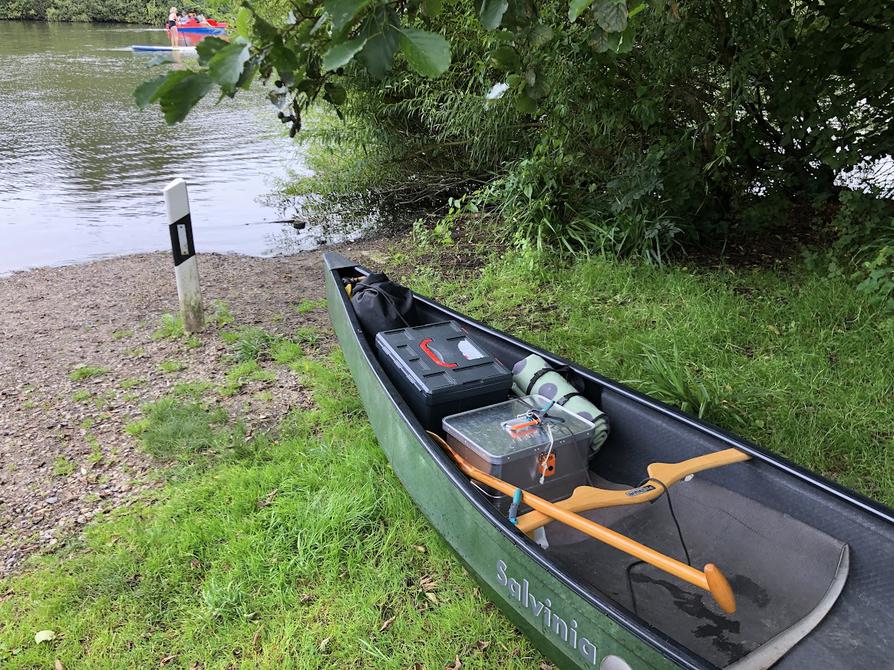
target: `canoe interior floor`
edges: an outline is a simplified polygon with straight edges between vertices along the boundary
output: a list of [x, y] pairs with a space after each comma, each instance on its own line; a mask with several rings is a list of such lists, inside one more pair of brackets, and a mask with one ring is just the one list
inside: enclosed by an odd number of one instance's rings
[[[737, 613], [726, 616], [704, 591], [639, 562], [618, 551], [556, 522], [547, 526], [548, 554], [589, 586], [636, 613], [648, 623], [721, 668], [741, 660], [743, 667], [750, 667], [746, 658], [781, 633], [803, 622], [819, 607], [835, 582], [845, 545], [824, 533], [757, 502], [695, 477], [671, 488], [671, 500], [692, 565], [700, 568], [710, 561], [718, 565], [730, 581], [737, 598]], [[683, 561], [685, 554], [665, 496], [647, 504], [584, 512], [587, 517]], [[620, 488], [616, 484], [594, 477], [593, 485], [605, 488]]]

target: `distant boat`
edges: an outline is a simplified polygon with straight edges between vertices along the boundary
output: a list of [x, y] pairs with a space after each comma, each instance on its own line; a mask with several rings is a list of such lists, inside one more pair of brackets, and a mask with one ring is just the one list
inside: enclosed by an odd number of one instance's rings
[[201, 22], [191, 19], [184, 23], [178, 23], [176, 26], [176, 31], [185, 33], [206, 34], [216, 35], [224, 34], [229, 25], [225, 22], [218, 22], [211, 19]]

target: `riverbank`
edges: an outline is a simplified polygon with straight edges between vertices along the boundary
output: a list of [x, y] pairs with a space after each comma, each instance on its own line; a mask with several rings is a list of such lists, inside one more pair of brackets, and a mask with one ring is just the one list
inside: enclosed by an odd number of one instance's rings
[[86, 0], [82, 2], [74, 2], [70, 0], [12, 0], [0, 6], [0, 20], [16, 20], [88, 23], [117, 23], [162, 25], [169, 7], [159, 0], [120, 0], [114, 3], [104, 2], [100, 0]]
[[[0, 279], [0, 299], [7, 307], [0, 314], [0, 477], [0, 576], [15, 570], [27, 555], [56, 547], [94, 518], [138, 499], [151, 500], [166, 478], [157, 468], [164, 464], [142, 451], [125, 427], [140, 415], [140, 407], [176, 391], [184, 383], [227, 390], [215, 403], [243, 427], [246, 438], [277, 425], [288, 412], [305, 404], [308, 391], [274, 362], [247, 373], [244, 380], [233, 377], [230, 347], [220, 335], [249, 328], [275, 334], [303, 332], [317, 352], [326, 352], [330, 345], [328, 318], [320, 307], [320, 253], [265, 259], [234, 255], [202, 254], [199, 263], [209, 324], [205, 332], [186, 339], [172, 318], [178, 306], [170, 255], [160, 253], [129, 256], [80, 265], [23, 272]], [[380, 244], [372, 242], [353, 246], [354, 253], [374, 252]]]
[[[0, 377], [17, 379], [0, 410], [17, 425], [3, 429], [4, 451], [54, 455], [51, 461], [30, 457], [2, 475], [24, 504], [51, 515], [46, 480], [99, 496], [95, 518], [84, 524], [62, 525], [51, 544], [0, 581], [0, 662], [11, 668], [70, 667], [283, 668], [505, 668], [519, 670], [552, 668], [487, 600], [419, 513], [391, 471], [372, 433], [338, 348], [333, 347], [321, 290], [319, 253], [276, 259], [205, 255], [199, 259], [211, 325], [199, 338], [184, 337], [170, 318], [176, 299], [167, 255], [134, 256], [75, 267], [42, 270], [0, 279], [0, 294], [12, 307], [2, 318], [3, 350], [15, 352]], [[347, 246], [341, 251], [465, 312], [719, 424], [890, 505], [894, 502], [894, 417], [890, 408], [894, 321], [846, 283], [811, 273], [796, 263], [780, 269], [661, 267], [595, 258], [574, 262], [494, 252], [492, 239], [454, 231], [455, 245], [442, 235]], [[26, 420], [42, 447], [34, 449], [19, 435]]]
[[[170, 314], [178, 304], [168, 254], [136, 255], [78, 266], [31, 271], [0, 279], [0, 295], [10, 306], [0, 320], [1, 349], [14, 353], [1, 364], [3, 536], [7, 577], [0, 577], [0, 664], [10, 668], [50, 667], [309, 668], [551, 668], [486, 599], [414, 507], [378, 447], [329, 330], [322, 290], [320, 253], [272, 259], [209, 255], [199, 257], [209, 327], [197, 337], [185, 337]], [[387, 242], [360, 242], [341, 250], [373, 266], [385, 262]], [[48, 642], [34, 642], [38, 630], [53, 632]]]

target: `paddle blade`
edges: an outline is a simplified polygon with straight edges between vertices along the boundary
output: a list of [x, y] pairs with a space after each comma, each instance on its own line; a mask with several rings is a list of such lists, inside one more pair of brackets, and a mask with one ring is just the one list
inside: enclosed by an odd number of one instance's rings
[[713, 563], [709, 563], [704, 566], [704, 573], [707, 580], [708, 589], [714, 599], [724, 612], [728, 614], [733, 614], [736, 610], [736, 601], [731, 586], [726, 578], [719, 569]]

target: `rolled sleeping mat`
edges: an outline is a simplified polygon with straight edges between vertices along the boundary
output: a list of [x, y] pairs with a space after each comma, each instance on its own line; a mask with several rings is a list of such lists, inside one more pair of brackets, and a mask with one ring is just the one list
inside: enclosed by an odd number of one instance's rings
[[513, 365], [513, 392], [521, 397], [536, 394], [549, 398], [569, 411], [580, 416], [595, 425], [594, 437], [591, 446], [591, 454], [595, 454], [606, 440], [609, 432], [608, 418], [603, 412], [581, 394], [560, 374], [551, 367], [543, 358], [536, 354], [532, 354]]

